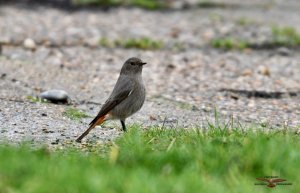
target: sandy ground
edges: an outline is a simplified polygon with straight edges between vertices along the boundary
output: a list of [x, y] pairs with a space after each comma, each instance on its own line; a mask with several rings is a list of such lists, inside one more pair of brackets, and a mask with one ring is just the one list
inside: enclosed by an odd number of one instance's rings
[[[269, 39], [272, 25], [283, 26], [293, 26], [300, 33], [300, 2], [291, 1], [264, 1], [260, 4], [250, 4], [237, 2], [239, 6], [207, 9], [201, 8], [193, 8], [182, 10], [156, 11], [148, 11], [136, 8], [117, 8], [106, 11], [98, 9], [78, 9], [72, 11], [45, 6], [11, 5], [0, 5], [0, 41], [3, 45], [0, 60], [0, 140], [17, 143], [23, 141], [28, 141], [35, 144], [45, 144], [54, 145], [66, 143], [75, 139], [87, 126], [91, 118], [87, 118], [74, 122], [62, 114], [70, 106], [80, 109], [94, 117], [112, 89], [124, 60], [131, 56], [138, 56], [148, 63], [143, 72], [144, 81], [147, 88], [147, 98], [142, 110], [127, 120], [129, 124], [137, 123], [146, 128], [153, 125], [188, 128], [202, 126], [215, 121], [215, 109], [219, 114], [221, 123], [227, 122], [232, 117], [243, 125], [259, 125], [259, 127], [300, 129], [300, 60], [299, 49], [285, 48], [223, 51], [210, 47], [209, 42], [212, 38], [228, 36], [240, 37], [259, 42]], [[157, 50], [146, 50], [115, 48], [106, 48], [98, 44], [99, 39], [104, 37], [110, 40], [132, 38], [147, 37], [164, 42], [164, 48]], [[30, 96], [38, 96], [41, 92], [50, 89], [62, 89], [68, 92], [72, 100], [72, 105], [62, 105], [32, 102], [26, 98]], [[87, 140], [102, 141], [110, 140], [121, 134], [119, 122], [108, 122], [103, 129], [97, 129], [90, 134]], [[34, 51], [23, 48], [23, 41], [27, 38], [33, 39], [37, 45]], [[173, 49], [175, 45], [180, 45], [180, 49]], [[246, 25], [238, 21], [246, 21]]]

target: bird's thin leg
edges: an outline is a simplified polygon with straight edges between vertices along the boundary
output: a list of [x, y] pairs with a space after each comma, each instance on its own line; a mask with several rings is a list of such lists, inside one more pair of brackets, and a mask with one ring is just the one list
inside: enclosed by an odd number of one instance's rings
[[127, 131], [125, 123], [125, 120], [120, 120], [121, 122], [123, 131], [126, 132]]

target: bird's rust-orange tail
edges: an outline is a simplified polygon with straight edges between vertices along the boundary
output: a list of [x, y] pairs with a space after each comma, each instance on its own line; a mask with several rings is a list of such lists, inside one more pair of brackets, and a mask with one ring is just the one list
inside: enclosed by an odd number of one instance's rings
[[105, 116], [101, 116], [103, 117], [99, 117], [98, 119], [92, 121], [88, 129], [80, 136], [76, 139], [76, 142], [81, 142], [82, 139], [96, 126], [102, 124], [105, 120]]

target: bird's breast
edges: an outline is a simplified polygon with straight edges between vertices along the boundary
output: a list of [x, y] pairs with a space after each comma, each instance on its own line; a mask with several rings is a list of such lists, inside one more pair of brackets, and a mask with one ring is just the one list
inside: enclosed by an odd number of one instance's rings
[[144, 85], [142, 80], [138, 80], [140, 81], [137, 81], [132, 91], [129, 96], [125, 99], [118, 105], [112, 110], [112, 113], [115, 118], [120, 119], [125, 119], [133, 114], [139, 110], [140, 110], [144, 103], [146, 93]]

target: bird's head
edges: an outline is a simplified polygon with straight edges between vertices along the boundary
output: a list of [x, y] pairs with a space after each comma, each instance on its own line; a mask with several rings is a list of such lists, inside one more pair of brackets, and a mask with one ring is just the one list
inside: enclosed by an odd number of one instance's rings
[[146, 63], [141, 60], [141, 59], [135, 57], [131, 57], [133, 58], [130, 58], [124, 63], [122, 68], [121, 70], [121, 74], [127, 75], [134, 74], [140, 74], [142, 71], [143, 67]]

